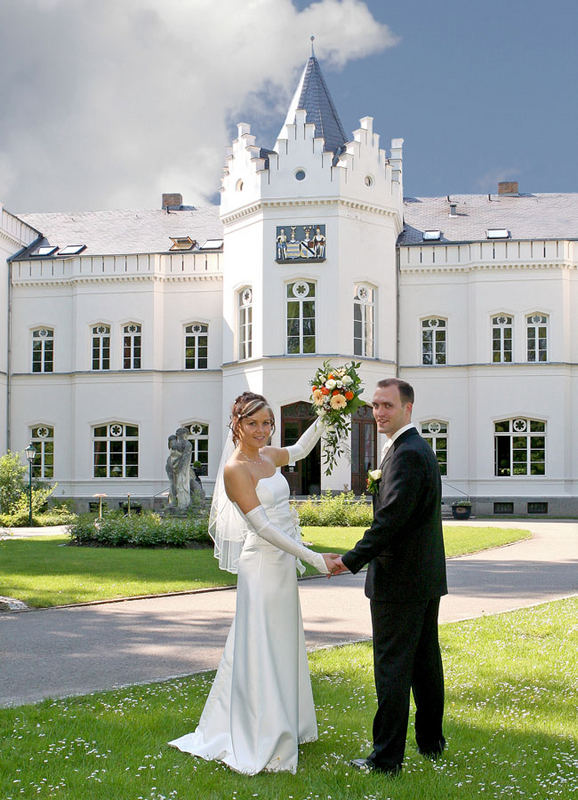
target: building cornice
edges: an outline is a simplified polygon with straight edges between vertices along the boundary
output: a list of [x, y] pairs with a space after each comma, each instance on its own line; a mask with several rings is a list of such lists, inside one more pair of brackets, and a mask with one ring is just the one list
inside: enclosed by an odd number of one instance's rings
[[421, 274], [434, 273], [452, 273], [459, 272], [463, 273], [480, 271], [521, 270], [556, 270], [560, 269], [571, 270], [578, 270], [578, 263], [565, 260], [546, 262], [542, 261], [536, 262], [527, 261], [513, 262], [502, 262], [452, 263], [410, 265], [400, 265], [400, 272]]
[[399, 364], [399, 370], [418, 370], [424, 373], [426, 372], [437, 373], [444, 370], [453, 371], [461, 369], [486, 369], [491, 373], [509, 371], [513, 369], [530, 371], [534, 374], [540, 373], [544, 370], [550, 370], [562, 367], [562, 368], [571, 369], [578, 367], [578, 362], [564, 361], [550, 361], [546, 362], [514, 362], [504, 363], [482, 362], [472, 362], [460, 364], [430, 365], [418, 365]]
[[74, 276], [63, 278], [58, 277], [18, 278], [13, 276], [12, 283], [13, 287], [62, 286], [85, 284], [148, 283], [146, 282], [171, 283], [209, 282], [213, 281], [222, 283], [222, 273], [202, 273], [170, 275], [154, 274], [144, 275], [132, 275], [128, 274], [122, 275]]
[[401, 214], [394, 209], [346, 198], [322, 198], [303, 198], [291, 200], [274, 199], [268, 200], [260, 200], [236, 210], [222, 215], [221, 219], [224, 225], [229, 224], [238, 220], [258, 213], [263, 210], [281, 208], [317, 207], [321, 206], [332, 207], [342, 207], [384, 216], [401, 219]]

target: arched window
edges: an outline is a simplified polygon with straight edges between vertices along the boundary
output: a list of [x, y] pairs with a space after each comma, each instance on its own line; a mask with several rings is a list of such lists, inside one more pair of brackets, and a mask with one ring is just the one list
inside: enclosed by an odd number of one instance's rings
[[446, 319], [436, 317], [433, 317], [422, 320], [422, 365], [446, 365], [447, 328]]
[[142, 342], [142, 328], [140, 324], [132, 323], [123, 326], [123, 369], [141, 369]]
[[32, 476], [39, 479], [43, 478], [51, 480], [54, 476], [54, 428], [46, 425], [36, 425], [31, 428], [31, 441], [36, 451], [32, 465]]
[[367, 284], [359, 284], [354, 287], [354, 303], [353, 307], [354, 325], [354, 335], [353, 340], [355, 356], [375, 357], [375, 289], [371, 286]]
[[208, 325], [200, 322], [195, 322], [185, 327], [185, 369], [190, 370], [196, 370], [207, 369], [208, 365]]
[[513, 331], [512, 324], [513, 320], [511, 316], [504, 314], [500, 314], [492, 317], [492, 363], [508, 363], [512, 362], [512, 335]]
[[252, 357], [252, 291], [251, 287], [246, 287], [238, 292], [238, 327], [239, 359], [244, 360]]
[[196, 470], [198, 475], [205, 476], [208, 474], [208, 455], [209, 433], [209, 425], [198, 422], [192, 422], [184, 425], [187, 430], [187, 439], [192, 443], [191, 464], [197, 464]]
[[54, 346], [54, 333], [53, 329], [47, 328], [39, 328], [32, 331], [32, 372], [39, 373], [53, 373]]
[[426, 422], [421, 423], [421, 435], [430, 445], [436, 456], [440, 470], [440, 475], [447, 476], [448, 446], [448, 423], [440, 420], [431, 420]]
[[303, 279], [287, 284], [286, 304], [287, 320], [287, 354], [316, 353], [316, 348], [315, 283]]
[[497, 421], [494, 425], [495, 475], [501, 477], [538, 476], [545, 476], [546, 446], [546, 423], [542, 421], [519, 417], [515, 418]]
[[92, 327], [92, 370], [110, 370], [110, 325], [99, 324]]
[[548, 315], [539, 312], [528, 315], [526, 318], [527, 330], [527, 358], [528, 362], [546, 362], [548, 359]]
[[93, 476], [99, 478], [138, 478], [139, 449], [138, 426], [116, 422], [93, 427]]

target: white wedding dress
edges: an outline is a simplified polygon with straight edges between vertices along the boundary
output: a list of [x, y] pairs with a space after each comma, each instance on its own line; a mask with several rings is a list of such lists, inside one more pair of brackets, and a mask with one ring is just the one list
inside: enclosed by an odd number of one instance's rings
[[[208, 760], [219, 760], [238, 772], [252, 775], [262, 771], [297, 771], [298, 744], [317, 740], [317, 726], [307, 659], [296, 575], [296, 557], [271, 544], [255, 533], [248, 533], [239, 561], [236, 612], [216, 676], [196, 730], [169, 743], [176, 748]], [[289, 504], [289, 485], [278, 469], [272, 476], [261, 479], [256, 486], [257, 495], [271, 523], [300, 543], [301, 533]], [[304, 557], [319, 556], [302, 547]]]

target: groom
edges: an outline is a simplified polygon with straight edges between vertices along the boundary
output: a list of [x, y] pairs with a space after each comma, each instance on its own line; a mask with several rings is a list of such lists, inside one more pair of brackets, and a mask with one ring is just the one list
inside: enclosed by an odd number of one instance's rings
[[447, 593], [445, 559], [441, 519], [441, 481], [436, 456], [411, 422], [414, 389], [404, 381], [393, 378], [379, 381], [373, 397], [373, 413], [378, 431], [388, 437], [381, 467], [382, 475], [374, 509], [374, 522], [353, 549], [334, 560], [333, 575], [347, 570], [356, 573], [368, 563], [365, 591], [370, 600], [373, 634], [374, 668], [378, 707], [373, 724], [373, 752], [366, 758], [358, 758], [351, 762], [354, 767], [395, 775], [401, 771], [405, 748], [411, 689], [416, 703], [415, 730], [418, 749], [425, 757], [434, 759], [441, 755], [445, 745], [442, 729], [444, 698], [443, 670], [438, 640], [438, 614], [440, 597]]

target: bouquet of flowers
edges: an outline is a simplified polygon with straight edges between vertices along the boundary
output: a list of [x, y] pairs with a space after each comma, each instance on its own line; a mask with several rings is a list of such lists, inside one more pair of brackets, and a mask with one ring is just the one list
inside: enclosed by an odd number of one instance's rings
[[317, 371], [311, 382], [312, 387], [311, 398], [315, 413], [322, 418], [327, 429], [324, 452], [325, 475], [331, 474], [339, 456], [348, 452], [345, 440], [350, 430], [350, 415], [363, 404], [360, 398], [363, 386], [357, 371], [361, 367], [359, 363], [350, 362], [340, 367], [333, 367], [330, 362], [324, 361], [322, 366]]

